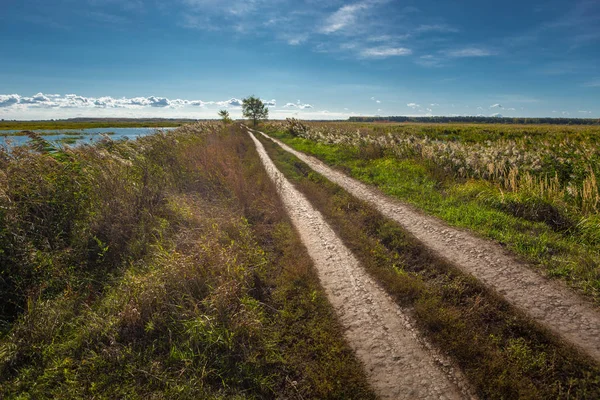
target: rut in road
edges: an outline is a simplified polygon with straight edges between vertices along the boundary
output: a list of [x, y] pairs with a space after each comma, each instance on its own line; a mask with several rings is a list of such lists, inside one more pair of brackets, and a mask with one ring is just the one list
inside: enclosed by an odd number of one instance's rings
[[572, 344], [600, 363], [600, 312], [592, 303], [574, 293], [561, 282], [552, 281], [536, 273], [496, 243], [478, 237], [468, 232], [451, 227], [433, 217], [424, 215], [405, 204], [388, 196], [373, 188], [329, 167], [319, 160], [293, 149], [280, 141], [261, 132], [255, 131], [270, 139], [308, 165], [314, 170], [340, 186], [356, 197], [373, 205], [386, 217], [394, 220], [432, 251], [494, 290], [511, 304], [567, 342]]
[[364, 271], [358, 261], [337, 236], [321, 215], [310, 203], [277, 169], [267, 154], [262, 144], [249, 132], [269, 176], [275, 183], [292, 221], [316, 267], [322, 285], [345, 331], [346, 338], [364, 365], [370, 382], [378, 395], [385, 399], [451, 399], [470, 398], [465, 380], [460, 373], [438, 354], [426, 348], [426, 344], [418, 338], [407, 317], [398, 306]]

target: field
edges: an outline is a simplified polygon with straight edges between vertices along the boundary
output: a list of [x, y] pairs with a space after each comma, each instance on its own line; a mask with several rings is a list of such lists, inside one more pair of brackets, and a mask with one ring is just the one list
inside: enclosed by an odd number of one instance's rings
[[505, 244], [518, 254], [537, 264], [549, 276], [563, 279], [596, 301], [600, 299], [600, 194], [600, 184], [597, 179], [600, 174], [600, 128], [596, 126], [528, 126], [403, 124], [324, 124], [292, 122], [270, 125], [271, 132], [295, 148], [316, 156], [328, 163], [341, 168], [362, 181], [376, 185], [389, 194], [441, 218], [453, 225], [470, 229]]
[[[0, 393], [3, 398], [340, 398], [369, 399], [382, 395], [349, 333], [348, 316], [341, 316], [312, 251], [281, 198], [283, 183], [272, 182], [247, 131], [240, 124], [193, 123], [172, 131], [126, 141], [109, 140], [72, 148], [52, 147], [42, 139], [0, 154]], [[504, 247], [530, 268], [583, 297], [596, 313], [600, 296], [600, 187], [595, 177], [600, 176], [599, 126], [577, 126], [366, 123], [321, 123], [292, 120], [262, 124], [260, 130], [418, 210]], [[600, 394], [600, 367], [597, 359], [544, 325], [502, 295], [429, 248], [407, 230], [267, 138], [254, 133], [276, 167], [315, 208], [370, 277], [390, 296], [428, 351], [439, 355], [433, 365], [462, 382], [461, 391], [483, 398], [597, 398]], [[324, 242], [325, 252], [336, 246]]]

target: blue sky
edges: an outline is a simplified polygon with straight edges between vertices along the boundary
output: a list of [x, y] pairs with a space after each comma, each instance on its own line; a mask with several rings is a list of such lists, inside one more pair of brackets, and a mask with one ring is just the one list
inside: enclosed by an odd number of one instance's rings
[[600, 117], [600, 0], [501, 1], [379, 0], [338, 1], [334, 0], [43, 0], [2, 0], [0, 7], [0, 118], [13, 119], [61, 118], [82, 116], [214, 118], [219, 109], [228, 108], [233, 116], [240, 116], [239, 100], [253, 93], [267, 101], [273, 118], [345, 118], [352, 115], [471, 115]]

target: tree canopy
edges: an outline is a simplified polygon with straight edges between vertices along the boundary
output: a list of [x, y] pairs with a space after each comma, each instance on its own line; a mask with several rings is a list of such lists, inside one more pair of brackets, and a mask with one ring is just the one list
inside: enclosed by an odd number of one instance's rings
[[264, 103], [258, 98], [252, 95], [244, 99], [242, 104], [243, 116], [253, 121], [253, 126], [256, 126], [260, 120], [266, 120], [268, 117], [268, 109]]
[[224, 124], [226, 125], [232, 122], [232, 120], [228, 111], [226, 110], [220, 110], [218, 114]]

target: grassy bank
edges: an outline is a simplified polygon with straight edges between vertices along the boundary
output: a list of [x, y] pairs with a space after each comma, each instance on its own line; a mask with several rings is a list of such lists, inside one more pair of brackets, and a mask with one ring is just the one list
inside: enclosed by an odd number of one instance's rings
[[5, 331], [0, 343], [0, 397], [65, 398], [374, 398], [357, 361], [346, 345], [307, 256], [248, 138], [235, 128], [226, 133], [216, 126], [185, 127], [173, 135], [156, 135], [127, 142], [113, 142], [44, 154], [18, 149], [2, 157], [2, 266], [10, 265], [12, 270], [3, 270], [3, 298]]
[[342, 189], [311, 170], [308, 166], [267, 139], [260, 138], [278, 167], [318, 209], [367, 270], [396, 300], [400, 305], [410, 310], [420, 329], [428, 339], [455, 361], [482, 398], [506, 399], [513, 398], [594, 398], [600, 395], [599, 367], [594, 363], [537, 326], [505, 302], [487, 290], [473, 278], [469, 278], [453, 267], [435, 256], [402, 230], [399, 225], [386, 219], [366, 203], [357, 200]]
[[597, 132], [591, 127], [529, 127], [527, 132], [518, 127], [496, 127], [490, 131], [486, 127], [466, 126], [422, 126], [364, 127], [351, 131], [338, 126], [308, 124], [295, 130], [277, 125], [272, 125], [269, 132], [296, 149], [312, 155], [364, 182], [377, 186], [384, 192], [440, 218], [455, 226], [467, 228], [505, 244], [518, 255], [539, 266], [540, 271], [552, 277], [563, 279], [596, 302], [600, 302], [600, 218], [598, 212], [598, 183], [595, 179], [598, 165]]

